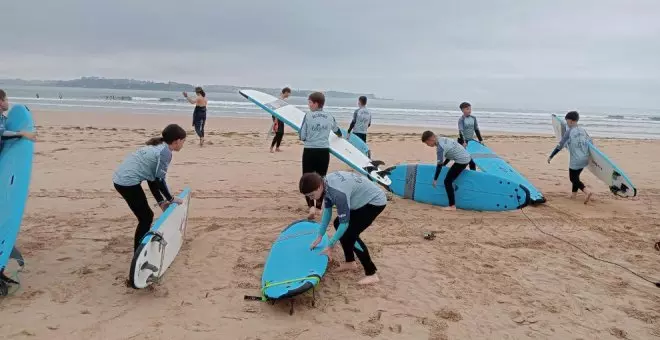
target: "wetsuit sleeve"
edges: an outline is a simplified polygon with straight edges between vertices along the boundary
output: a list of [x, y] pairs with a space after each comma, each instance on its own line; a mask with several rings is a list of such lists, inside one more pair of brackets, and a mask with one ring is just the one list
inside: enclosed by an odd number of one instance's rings
[[337, 230], [330, 241], [331, 246], [335, 244], [343, 235], [348, 227], [348, 224], [350, 220], [350, 208], [349, 197], [344, 193], [340, 191], [336, 191], [332, 194], [335, 199], [335, 204], [337, 211], [337, 217], [340, 224]]
[[163, 202], [164, 200], [157, 182], [155, 181], [147, 181], [150, 190], [152, 194], [156, 200], [159, 204]]
[[357, 118], [358, 109], [357, 111], [356, 109], [354, 112], [353, 118], [351, 122], [348, 130], [346, 131], [350, 134], [355, 125]]
[[475, 116], [474, 119], [475, 127], [474, 125], [475, 133], [479, 141], [479, 142], [483, 142], [483, 139], [480, 133], [480, 130], [478, 124], [477, 119]]
[[336, 122], [335, 118], [333, 116], [332, 119], [332, 126], [331, 128], [334, 133], [339, 137], [342, 137], [342, 133], [339, 127]]
[[444, 159], [446, 160], [442, 163], [438, 162], [436, 168], [436, 170], [434, 176], [434, 182], [439, 176], [439, 175], [441, 172], [442, 167], [448, 164], [450, 160], [448, 159]]
[[306, 141], [307, 135], [307, 125], [306, 121], [307, 119], [307, 115], [305, 115], [301, 124], [299, 136], [301, 141]]
[[463, 135], [464, 127], [464, 116], [461, 116], [458, 121], [458, 126], [459, 138], [458, 142], [461, 144], [463, 144], [464, 140], [464, 133]]
[[169, 191], [168, 187], [165, 180], [167, 173], [168, 168], [171, 161], [171, 153], [167, 148], [163, 148], [159, 155], [158, 163], [156, 169], [155, 178], [155, 182], [160, 192], [164, 195], [166, 200], [170, 201], [172, 200], [172, 196]]
[[330, 206], [326, 205], [322, 213], [321, 222], [319, 228], [319, 236], [321, 236], [325, 235], [328, 226], [331, 218], [332, 216], [332, 206]]

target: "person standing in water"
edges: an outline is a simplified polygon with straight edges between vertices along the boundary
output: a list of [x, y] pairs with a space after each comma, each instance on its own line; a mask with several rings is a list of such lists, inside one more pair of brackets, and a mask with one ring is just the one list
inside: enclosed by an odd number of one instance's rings
[[579, 116], [578, 111], [570, 111], [564, 116], [568, 127], [562, 138], [547, 160], [549, 165], [554, 156], [566, 146], [569, 151], [570, 156], [569, 167], [569, 179], [572, 184], [572, 190], [571, 199], [576, 198], [578, 189], [583, 191], [586, 196], [584, 201], [584, 205], [588, 203], [592, 195], [591, 191], [587, 189], [583, 182], [580, 179], [580, 175], [584, 168], [588, 165], [590, 152], [588, 143], [593, 142], [584, 128], [578, 126]]
[[[471, 114], [471, 104], [467, 102], [462, 102], [459, 107], [462, 112], [462, 116], [458, 119], [459, 141], [466, 149], [469, 141], [474, 140], [476, 135], [478, 141], [483, 144], [483, 139], [481, 135], [476, 117]], [[472, 161], [469, 166], [471, 170], [476, 170], [476, 164]]]
[[27, 131], [14, 131], [6, 130], [6, 126], [7, 116], [3, 113], [9, 110], [9, 102], [7, 94], [4, 90], [0, 89], [0, 152], [2, 149], [3, 141], [9, 139], [20, 138], [24, 138], [28, 139], [32, 141], [36, 141], [36, 133], [31, 132]]
[[337, 210], [337, 216], [333, 223], [336, 231], [329, 241], [329, 245], [321, 252], [329, 257], [337, 241], [341, 243], [346, 262], [340, 266], [339, 271], [356, 269], [355, 253], [364, 269], [365, 277], [357, 282], [361, 284], [372, 284], [378, 282], [379, 278], [376, 274], [377, 269], [372, 261], [365, 243], [360, 239], [360, 234], [366, 230], [386, 207], [387, 201], [385, 194], [376, 184], [361, 175], [345, 171], [329, 173], [325, 179], [316, 173], [304, 173], [299, 182], [299, 192], [312, 199], [325, 201], [318, 236], [311, 246], [313, 250], [321, 241], [331, 219], [333, 205]]
[[172, 203], [183, 204], [182, 200], [171, 195], [166, 182], [167, 171], [172, 158], [172, 152], [181, 150], [185, 144], [186, 132], [183, 128], [176, 124], [169, 124], [162, 132], [162, 137], [152, 138], [142, 147], [132, 154], [125, 158], [113, 174], [114, 187], [124, 199], [138, 220], [138, 224], [135, 232], [134, 243], [134, 250], [136, 250], [145, 234], [149, 231], [154, 218], [154, 214], [148, 203], [147, 198], [142, 188], [141, 183], [146, 180], [152, 194], [163, 211]]
[[435, 173], [433, 179], [432, 185], [436, 188], [437, 179], [443, 167], [453, 160], [454, 162], [448, 171], [444, 180], [444, 184], [448, 200], [448, 206], [443, 210], [456, 210], [455, 203], [455, 194], [453, 186], [453, 182], [468, 165], [472, 163], [471, 157], [464, 147], [455, 140], [444, 137], [438, 137], [431, 131], [425, 131], [422, 135], [422, 142], [431, 147], [436, 147], [437, 153], [437, 164]]
[[367, 96], [360, 96], [358, 100], [358, 109], [355, 110], [353, 117], [348, 130], [347, 129], [349, 139], [352, 132], [363, 141], [366, 143], [367, 141], [367, 130], [370, 126], [372, 117], [370, 111], [366, 108], [367, 102]]
[[[304, 142], [304, 147], [302, 157], [302, 174], [315, 172], [324, 178], [327, 173], [330, 157], [329, 135], [331, 131], [341, 138], [341, 131], [337, 125], [335, 118], [329, 113], [323, 111], [323, 107], [325, 103], [325, 97], [323, 93], [319, 92], [314, 92], [308, 96], [308, 106], [310, 111], [305, 114], [300, 130], [300, 140]], [[321, 209], [322, 201], [305, 196], [309, 209], [308, 219], [313, 219], [316, 217], [317, 209]]]
[[[270, 147], [270, 152], [272, 153], [274, 152], [273, 148], [275, 147], [275, 152], [280, 152], [280, 146], [284, 133], [284, 123], [278, 119], [274, 116], [272, 116], [273, 122], [273, 130], [275, 134]], [[291, 89], [288, 87], [286, 87], [281, 90], [280, 100], [285, 100], [289, 97], [291, 93]]]
[[200, 139], [200, 147], [203, 146], [204, 140], [204, 130], [205, 124], [207, 117], [207, 109], [208, 101], [205, 93], [201, 86], [195, 88], [196, 97], [193, 99], [188, 96], [187, 92], [183, 92], [183, 96], [187, 99], [188, 103], [195, 104], [193, 115], [193, 124], [196, 133]]

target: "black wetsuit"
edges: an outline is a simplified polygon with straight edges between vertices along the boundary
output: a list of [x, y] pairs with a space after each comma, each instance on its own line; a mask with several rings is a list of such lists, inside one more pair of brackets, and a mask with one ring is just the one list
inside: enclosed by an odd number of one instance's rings
[[204, 128], [206, 120], [207, 107], [205, 106], [197, 106], [196, 104], [193, 114], [193, 125], [195, 129], [196, 133], [200, 138], [204, 138]]

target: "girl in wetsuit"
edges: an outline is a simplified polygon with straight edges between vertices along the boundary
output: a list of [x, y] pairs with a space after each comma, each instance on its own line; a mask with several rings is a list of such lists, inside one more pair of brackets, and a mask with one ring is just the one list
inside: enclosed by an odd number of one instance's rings
[[[275, 135], [272, 141], [270, 148], [270, 152], [272, 153], [274, 152], [273, 148], [275, 147], [275, 151], [280, 152], [280, 144], [281, 144], [284, 132], [284, 123], [278, 119], [274, 116], [272, 116], [273, 122], [273, 132], [275, 132]], [[280, 99], [285, 100], [288, 98], [291, 92], [291, 89], [287, 87], [284, 87], [281, 92]]]
[[207, 108], [208, 100], [206, 99], [204, 90], [200, 87], [196, 87], [195, 90], [196, 95], [195, 99], [189, 98], [187, 92], [183, 92], [183, 96], [187, 99], [190, 104], [195, 104], [193, 115], [193, 124], [196, 133], [200, 139], [200, 147], [203, 146], [204, 138], [204, 129], [206, 120]]
[[172, 158], [172, 152], [181, 150], [185, 144], [186, 133], [184, 129], [176, 124], [170, 124], [162, 132], [162, 136], [150, 139], [146, 144], [124, 160], [113, 174], [114, 187], [125, 200], [132, 211], [138, 219], [138, 225], [135, 232], [134, 249], [138, 247], [141, 240], [149, 230], [153, 221], [154, 214], [149, 205], [145, 194], [140, 183], [146, 180], [151, 192], [163, 211], [172, 203], [184, 203], [179, 199], [171, 195], [165, 180], [168, 168]]
[[362, 284], [370, 284], [378, 282], [377, 269], [371, 259], [366, 245], [360, 238], [360, 234], [366, 230], [386, 207], [387, 201], [385, 194], [379, 187], [366, 177], [352, 172], [339, 171], [328, 174], [325, 179], [316, 173], [307, 173], [302, 176], [299, 183], [299, 189], [302, 194], [312, 199], [324, 201], [324, 207], [317, 239], [311, 245], [312, 250], [320, 243], [332, 216], [332, 209], [335, 205], [337, 212], [337, 217], [334, 221], [335, 233], [322, 253], [329, 256], [337, 240], [341, 244], [345, 257], [346, 263], [341, 265], [339, 271], [356, 269], [355, 254], [364, 268], [365, 277], [357, 283]]

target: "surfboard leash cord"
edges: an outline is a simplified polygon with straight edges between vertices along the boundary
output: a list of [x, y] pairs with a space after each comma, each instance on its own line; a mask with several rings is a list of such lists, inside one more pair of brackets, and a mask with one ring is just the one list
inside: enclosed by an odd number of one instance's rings
[[549, 233], [541, 229], [536, 222], [527, 215], [523, 208], [520, 208], [522, 213], [538, 231], [547, 236], [551, 237], [567, 244], [573, 247], [585, 255], [597, 261], [603, 262], [609, 264], [619, 267], [627, 271], [641, 279], [654, 285], [660, 289], [660, 281], [654, 281], [643, 276], [634, 271], [627, 267], [618, 263], [604, 259], [599, 258], [594, 255], [589, 253], [578, 246], [571, 242]]

